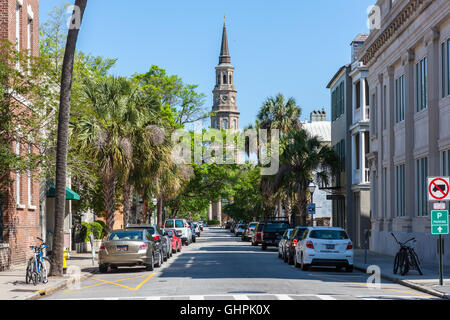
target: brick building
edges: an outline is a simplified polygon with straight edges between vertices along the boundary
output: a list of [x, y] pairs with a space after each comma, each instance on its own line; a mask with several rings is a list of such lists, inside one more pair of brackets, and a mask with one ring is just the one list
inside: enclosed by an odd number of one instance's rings
[[[26, 173], [10, 173], [11, 183], [7, 194], [3, 197], [0, 209], [0, 271], [12, 265], [24, 264], [31, 253], [29, 246], [37, 244], [36, 237], [41, 236], [40, 227], [39, 194], [39, 180], [30, 172]], [[38, 55], [39, 51], [39, 0], [0, 0], [0, 40], [8, 40], [15, 45], [17, 50], [29, 50], [32, 55]], [[19, 143], [15, 143], [11, 146], [18, 155], [25, 155], [29, 152], [38, 152], [33, 148]]]

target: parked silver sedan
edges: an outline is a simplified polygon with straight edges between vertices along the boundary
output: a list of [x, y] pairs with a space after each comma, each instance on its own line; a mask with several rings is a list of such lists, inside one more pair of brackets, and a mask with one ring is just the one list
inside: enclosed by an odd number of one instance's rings
[[132, 229], [128, 230], [116, 230], [111, 232], [103, 241], [100, 247], [99, 254], [99, 271], [105, 274], [110, 266], [112, 269], [116, 269], [121, 266], [134, 266], [138, 265], [145, 266], [147, 271], [151, 271], [154, 269], [155, 261], [159, 258], [155, 249], [156, 245], [151, 233], [144, 229]]

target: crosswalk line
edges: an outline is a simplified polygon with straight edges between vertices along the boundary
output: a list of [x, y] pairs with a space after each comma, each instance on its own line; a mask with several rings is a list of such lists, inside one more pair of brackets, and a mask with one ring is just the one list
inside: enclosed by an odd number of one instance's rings
[[233, 295], [233, 298], [236, 300], [250, 300], [248, 296], [249, 295]]
[[279, 300], [293, 300], [289, 295], [283, 294], [279, 294], [274, 296]]
[[337, 299], [329, 295], [315, 295], [322, 300], [337, 300]]

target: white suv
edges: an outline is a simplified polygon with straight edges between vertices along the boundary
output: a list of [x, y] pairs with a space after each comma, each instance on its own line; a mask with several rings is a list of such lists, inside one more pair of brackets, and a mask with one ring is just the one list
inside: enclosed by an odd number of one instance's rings
[[335, 266], [338, 270], [345, 266], [347, 272], [353, 272], [353, 245], [346, 232], [344, 229], [335, 227], [308, 227], [305, 231], [301, 240], [296, 247], [296, 253], [294, 256], [294, 266], [303, 268], [301, 270], [308, 270], [310, 266]]
[[177, 234], [185, 245], [189, 245], [192, 241], [192, 231], [188, 223], [185, 219], [166, 219], [163, 226], [164, 229], [175, 229]]

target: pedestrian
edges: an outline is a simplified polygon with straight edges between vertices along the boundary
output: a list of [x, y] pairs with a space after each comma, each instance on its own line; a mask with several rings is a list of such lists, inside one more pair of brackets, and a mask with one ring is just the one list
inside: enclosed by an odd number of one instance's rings
[[94, 236], [92, 232], [90, 232], [89, 235], [89, 239], [91, 246], [92, 262], [93, 267], [95, 264], [95, 251], [94, 240]]

